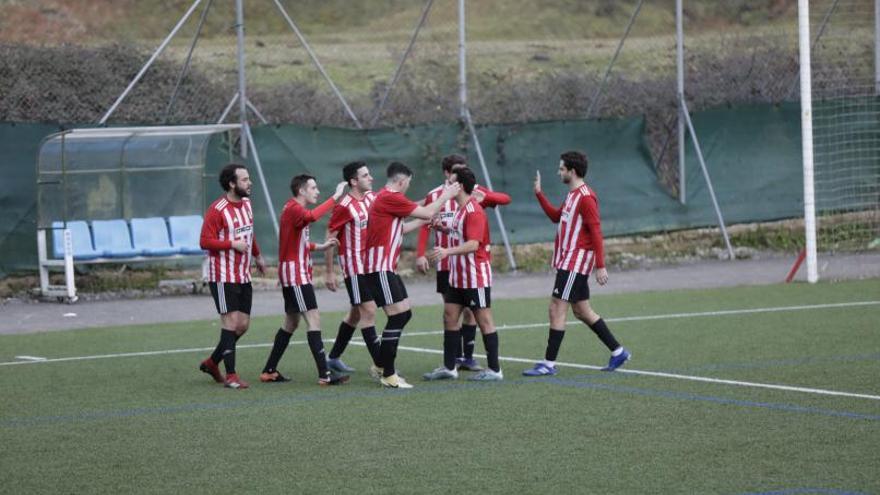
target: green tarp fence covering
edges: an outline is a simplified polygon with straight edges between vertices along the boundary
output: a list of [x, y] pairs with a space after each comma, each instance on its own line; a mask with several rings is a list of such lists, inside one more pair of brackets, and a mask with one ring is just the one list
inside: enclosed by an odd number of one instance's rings
[[[692, 145], [687, 148], [687, 205], [682, 205], [659, 184], [644, 141], [642, 118], [604, 121], [587, 120], [480, 126], [478, 132], [494, 188], [512, 195], [513, 203], [502, 210], [511, 243], [552, 241], [556, 227], [547, 220], [532, 194], [532, 180], [537, 169], [541, 171], [545, 193], [555, 202], [561, 202], [566, 191], [556, 175], [559, 154], [566, 149], [585, 149], [590, 159], [587, 181], [597, 191], [606, 237], [716, 225], [716, 216]], [[728, 224], [803, 216], [799, 105], [770, 105], [715, 109], [692, 115], [722, 212]], [[459, 150], [464, 138], [458, 125], [439, 124], [402, 129], [358, 130], [304, 127], [288, 125], [254, 127], [254, 135], [276, 213], [290, 197], [289, 182], [293, 175], [307, 172], [316, 176], [324, 198], [341, 179], [341, 165], [360, 158], [370, 164], [376, 191], [384, 184], [384, 168], [394, 159], [412, 166], [416, 175], [408, 195], [418, 199], [441, 182], [440, 157]], [[0, 205], [4, 214], [0, 219], [0, 274], [36, 269], [36, 196], [35, 159], [41, 139], [61, 129], [58, 125], [0, 124], [0, 170], [6, 181], [0, 192]], [[276, 257], [277, 243], [259, 180], [252, 166], [257, 237], [269, 259]], [[210, 147], [205, 182], [208, 203], [221, 194], [215, 176], [229, 156], [219, 136]], [[313, 239], [323, 239], [326, 220], [311, 228]], [[472, 167], [484, 182], [473, 148], [467, 153]], [[494, 243], [501, 243], [494, 216], [490, 215]]]

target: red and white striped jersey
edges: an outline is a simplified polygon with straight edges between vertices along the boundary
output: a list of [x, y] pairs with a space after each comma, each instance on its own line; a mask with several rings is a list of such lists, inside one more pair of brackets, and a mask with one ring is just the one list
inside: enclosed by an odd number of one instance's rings
[[317, 220], [334, 206], [335, 202], [332, 197], [312, 210], [307, 209], [292, 197], [285, 205], [280, 217], [279, 234], [279, 260], [278, 273], [280, 282], [283, 287], [306, 285], [312, 282], [313, 267], [310, 253], [314, 246], [310, 241], [309, 224]]
[[383, 188], [376, 196], [368, 212], [369, 218], [367, 232], [366, 273], [372, 273], [382, 271], [396, 271], [397, 264], [401, 249], [403, 222], [419, 205], [410, 200], [402, 193]]
[[369, 216], [368, 211], [376, 196], [372, 191], [367, 191], [359, 201], [349, 193], [343, 197], [335, 207], [328, 225], [329, 232], [335, 232], [339, 243], [339, 262], [342, 268], [343, 276], [347, 278], [353, 275], [366, 273], [365, 257], [366, 251], [366, 240], [368, 220]]
[[604, 268], [604, 252], [597, 196], [587, 185], [583, 185], [569, 192], [561, 208], [555, 209], [541, 192], [536, 195], [545, 212], [558, 226], [554, 249], [553, 266], [558, 269], [589, 275], [593, 267]]
[[[434, 247], [449, 247], [449, 242], [447, 230], [451, 229], [451, 222], [453, 217], [458, 209], [458, 205], [454, 198], [445, 202], [438, 214], [443, 229], [434, 229]], [[495, 192], [476, 184], [474, 190], [483, 193], [484, 199], [478, 204], [483, 208], [507, 205], [511, 202], [510, 196], [504, 193]], [[429, 226], [425, 224], [420, 231], [417, 247], [417, 256], [425, 256], [429, 234]], [[427, 205], [435, 201], [442, 194], [444, 185], [440, 185], [429, 192], [424, 200], [423, 204]], [[448, 257], [437, 262], [436, 271], [450, 271]]]
[[[250, 200], [245, 198], [238, 202], [232, 202], [224, 194], [210, 205], [206, 211], [200, 237], [200, 247], [208, 252], [208, 281], [213, 282], [236, 283], [247, 283], [251, 282], [250, 271], [251, 259], [261, 254], [254, 235], [252, 210]], [[232, 249], [232, 240], [239, 240], [247, 243], [248, 249], [242, 253]]]
[[490, 287], [492, 283], [489, 228], [487, 218], [482, 207], [473, 198], [454, 213], [451, 223], [451, 229], [447, 237], [450, 248], [458, 246], [472, 240], [479, 241], [479, 246], [475, 252], [464, 254], [456, 254], [448, 256], [449, 264], [449, 285], [456, 288], [481, 288]]

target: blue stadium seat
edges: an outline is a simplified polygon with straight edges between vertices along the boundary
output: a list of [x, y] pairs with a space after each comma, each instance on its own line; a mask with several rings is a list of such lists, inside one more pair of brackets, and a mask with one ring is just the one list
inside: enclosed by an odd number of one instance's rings
[[[101, 257], [103, 253], [93, 248], [91, 234], [88, 226], [85, 221], [69, 221], [66, 225], [71, 232], [73, 254], [74, 260], [89, 260]], [[64, 223], [56, 221], [52, 223], [52, 227], [54, 258], [64, 258], [63, 235]]]
[[179, 249], [172, 247], [169, 240], [168, 229], [164, 218], [158, 217], [151, 218], [135, 218], [131, 220], [131, 229], [133, 245], [135, 249], [145, 256], [168, 256], [180, 253]]
[[202, 225], [202, 217], [197, 215], [191, 216], [176, 216], [168, 218], [171, 237], [171, 245], [179, 250], [183, 254], [199, 254], [204, 251], [200, 248], [200, 237]]
[[140, 255], [140, 250], [134, 249], [131, 242], [131, 238], [127, 222], [124, 220], [114, 220], [92, 221], [92, 227], [94, 239], [95, 249], [103, 253], [103, 256], [113, 258], [128, 258]]

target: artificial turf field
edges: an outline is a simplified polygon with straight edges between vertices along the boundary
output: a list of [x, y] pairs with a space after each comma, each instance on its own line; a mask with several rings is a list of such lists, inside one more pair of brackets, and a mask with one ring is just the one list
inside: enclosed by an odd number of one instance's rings
[[[238, 371], [252, 386], [247, 390], [226, 390], [196, 369], [215, 344], [219, 331], [215, 321], [0, 336], [0, 493], [548, 493], [715, 493], [719, 494], [880, 493], [880, 279], [862, 281], [598, 296], [592, 302], [634, 357], [621, 371], [610, 373], [593, 370], [607, 361], [607, 352], [587, 327], [570, 323], [559, 358], [561, 372], [553, 378], [523, 378], [519, 372], [544, 353], [547, 299], [494, 300], [501, 347], [504, 383], [476, 384], [465, 381], [423, 383], [419, 376], [440, 364], [439, 306], [417, 308], [402, 340], [397, 365], [416, 387], [409, 391], [385, 390], [367, 376], [368, 356], [357, 335], [343, 358], [358, 370], [346, 386], [318, 388], [313, 360], [298, 331], [279, 368], [295, 381], [283, 384], [257, 384], [279, 317], [255, 317], [250, 332], [239, 342]], [[332, 339], [340, 314], [323, 314], [324, 338]], [[17, 356], [48, 358], [41, 362], [27, 362]]]

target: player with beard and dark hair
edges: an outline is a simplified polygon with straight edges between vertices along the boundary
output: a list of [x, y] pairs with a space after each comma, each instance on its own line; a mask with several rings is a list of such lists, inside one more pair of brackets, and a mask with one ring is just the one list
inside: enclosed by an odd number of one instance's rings
[[[338, 241], [339, 261], [351, 306], [348, 313], [340, 323], [334, 344], [328, 357], [328, 367], [338, 372], [349, 373], [356, 371], [343, 362], [341, 357], [352, 337], [357, 326], [361, 326], [361, 334], [370, 354], [374, 367], [380, 367], [380, 338], [376, 335], [375, 318], [377, 307], [369, 290], [366, 274], [366, 239], [369, 210], [376, 195], [372, 191], [373, 178], [367, 164], [361, 160], [347, 163], [343, 168], [343, 178], [349, 186], [349, 192], [335, 206], [327, 227], [327, 238], [335, 237]], [[329, 250], [325, 255], [326, 270], [325, 281], [327, 289], [334, 292], [339, 288], [334, 267], [334, 257]]]
[[[247, 388], [248, 384], [239, 378], [235, 369], [235, 354], [236, 342], [249, 328], [252, 294], [250, 268], [252, 256], [260, 273], [264, 273], [266, 268], [254, 235], [252, 207], [249, 198], [252, 186], [247, 168], [239, 164], [228, 164], [220, 171], [219, 182], [225, 193], [210, 205], [205, 213], [200, 239], [200, 247], [208, 252], [208, 277], [209, 287], [221, 320], [221, 332], [220, 341], [211, 356], [200, 363], [200, 370], [211, 375], [219, 383], [223, 383], [227, 388], [240, 389]], [[222, 359], [227, 372], [224, 378], [219, 369], [219, 364]]]
[[569, 187], [568, 195], [560, 208], [554, 207], [544, 195], [541, 189], [540, 172], [536, 174], [534, 185], [535, 194], [546, 215], [558, 226], [552, 263], [557, 272], [549, 309], [550, 323], [549, 337], [544, 359], [522, 373], [527, 376], [544, 376], [558, 374], [555, 363], [564, 334], [568, 307], [571, 306], [575, 317], [587, 325], [611, 352], [610, 360], [604, 370], [613, 371], [623, 365], [632, 355], [619, 344], [608, 328], [604, 320], [590, 307], [588, 282], [591, 271], [596, 268], [596, 281], [601, 285], [606, 285], [608, 277], [604, 262], [603, 242], [597, 197], [584, 181], [588, 166], [587, 155], [577, 151], [570, 151], [561, 154], [558, 172], [561, 181]]

